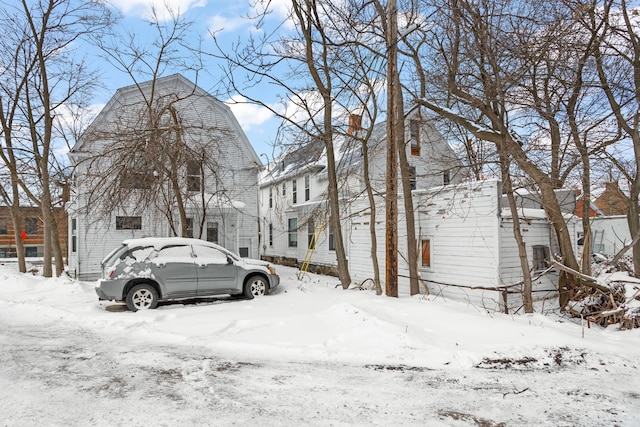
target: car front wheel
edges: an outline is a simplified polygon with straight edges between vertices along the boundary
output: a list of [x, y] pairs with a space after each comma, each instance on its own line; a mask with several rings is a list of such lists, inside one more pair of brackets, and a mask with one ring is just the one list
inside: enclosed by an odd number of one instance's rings
[[128, 309], [134, 312], [145, 309], [155, 309], [158, 303], [158, 293], [151, 285], [145, 284], [141, 284], [133, 287], [126, 296], [126, 304]]
[[257, 296], [262, 296], [266, 294], [267, 290], [267, 284], [264, 278], [260, 276], [251, 276], [247, 281], [244, 287], [244, 296], [249, 299], [252, 299]]

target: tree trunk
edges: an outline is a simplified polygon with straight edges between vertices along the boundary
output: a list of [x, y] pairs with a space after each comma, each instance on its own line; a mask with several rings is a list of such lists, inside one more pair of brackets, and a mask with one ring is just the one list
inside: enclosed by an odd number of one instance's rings
[[[41, 207], [43, 226], [44, 252], [43, 257], [43, 277], [53, 277], [52, 261], [53, 257], [52, 248], [51, 219], [50, 218], [50, 207], [51, 201], [50, 194], [44, 189], [44, 193], [42, 198]], [[43, 185], [47, 180], [43, 179]]]
[[[406, 227], [407, 257], [409, 271], [410, 289], [410, 295], [414, 295], [420, 293], [418, 266], [418, 256], [416, 235], [414, 210], [410, 180], [409, 164], [407, 159], [406, 150], [406, 143], [404, 139], [398, 143], [398, 156], [400, 168], [404, 203]], [[403, 134], [404, 128], [404, 116], [403, 111], [399, 111], [397, 131], [399, 135]], [[398, 104], [402, 106], [401, 96], [400, 94]]]
[[[628, 204], [629, 210], [628, 208], [627, 220], [631, 237], [632, 236], [636, 236], [640, 230], [640, 211], [638, 207], [639, 200], [638, 191], [635, 187], [639, 187], [636, 185], [632, 185], [638, 183], [636, 179], [632, 184], [631, 196]], [[632, 256], [634, 273], [637, 277], [640, 272], [640, 241], [634, 244], [632, 250]]]
[[14, 225], [14, 236], [16, 244], [16, 249], [18, 260], [19, 271], [25, 274], [26, 270], [26, 262], [25, 257], [24, 242], [22, 239], [22, 231], [24, 228], [24, 219], [21, 212], [19, 202], [15, 203], [17, 199], [15, 199], [11, 207], [12, 220]]
[[[348, 266], [348, 262], [345, 251], [341, 223], [340, 206], [338, 190], [334, 148], [333, 145], [333, 135], [331, 121], [331, 109], [325, 102], [325, 145], [327, 153], [328, 184], [329, 186], [328, 192], [329, 198], [330, 222], [332, 226], [338, 267], [338, 276], [343, 288], [346, 289], [350, 286], [351, 282]], [[330, 103], [330, 100], [326, 102]]]
[[397, 104], [398, 98], [397, 93], [400, 89], [397, 65], [397, 11], [396, 0], [390, 0], [387, 6], [387, 45], [388, 49], [387, 84], [387, 114], [386, 127], [387, 133], [386, 198], [386, 276], [385, 283], [387, 296], [398, 297], [398, 238], [397, 234], [398, 210], [397, 190], [398, 182], [397, 144], [398, 144], [397, 125], [398, 109], [402, 107]]
[[363, 164], [363, 177], [370, 208], [370, 222], [369, 226], [371, 242], [371, 255], [373, 271], [373, 279], [377, 296], [383, 293], [380, 280], [379, 265], [377, 255], [377, 249], [376, 218], [376, 205], [369, 173], [369, 162], [367, 140], [362, 140]]
[[524, 287], [523, 292], [523, 305], [526, 313], [533, 313], [532, 282], [529, 263], [527, 258], [526, 245], [522, 235], [519, 219], [519, 215], [513, 191], [513, 187], [509, 170], [509, 160], [501, 151], [500, 159], [504, 192], [507, 196], [509, 206], [513, 221], [513, 230], [518, 248], [518, 252], [523, 278]]

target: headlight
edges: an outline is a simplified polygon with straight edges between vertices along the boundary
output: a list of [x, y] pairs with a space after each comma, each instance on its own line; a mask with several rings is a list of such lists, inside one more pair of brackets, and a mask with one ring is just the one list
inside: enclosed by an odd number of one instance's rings
[[269, 271], [272, 275], [276, 275], [276, 271], [274, 267], [272, 265], [268, 265], [267, 267]]

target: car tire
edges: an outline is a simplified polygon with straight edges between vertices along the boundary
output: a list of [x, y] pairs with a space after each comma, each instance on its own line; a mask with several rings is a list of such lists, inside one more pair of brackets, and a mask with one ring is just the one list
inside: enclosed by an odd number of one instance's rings
[[267, 286], [266, 280], [261, 276], [255, 275], [250, 277], [246, 282], [244, 288], [244, 297], [248, 299], [252, 299], [257, 296], [264, 296], [267, 292], [268, 284]]
[[158, 301], [158, 294], [154, 287], [148, 284], [140, 284], [133, 287], [128, 293], [126, 297], [126, 304], [129, 310], [135, 312], [139, 310], [150, 309], [156, 308]]

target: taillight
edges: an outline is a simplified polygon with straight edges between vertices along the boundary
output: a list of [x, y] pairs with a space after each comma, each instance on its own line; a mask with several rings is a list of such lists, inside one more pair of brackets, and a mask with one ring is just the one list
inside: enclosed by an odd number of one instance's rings
[[113, 265], [112, 267], [108, 267], [104, 272], [104, 278], [107, 279], [111, 279], [115, 272], [116, 269]]

